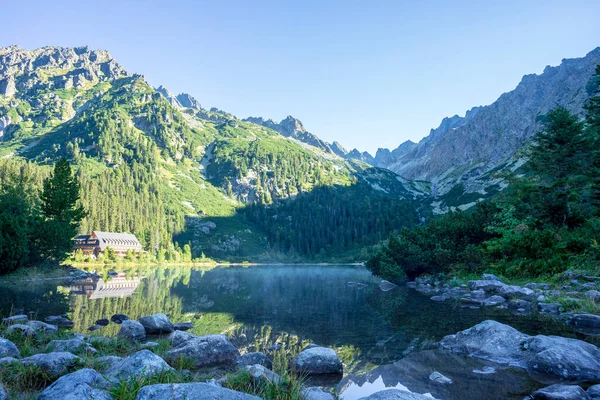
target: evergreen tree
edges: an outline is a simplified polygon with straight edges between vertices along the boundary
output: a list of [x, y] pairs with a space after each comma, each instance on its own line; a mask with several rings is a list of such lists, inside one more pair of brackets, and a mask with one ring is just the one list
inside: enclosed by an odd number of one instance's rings
[[5, 274], [25, 265], [28, 261], [30, 254], [30, 250], [31, 243], [30, 238], [34, 225], [34, 221], [31, 208], [26, 199], [25, 192], [20, 184], [15, 186], [3, 188], [0, 194], [0, 274]]
[[73, 237], [77, 234], [79, 225], [87, 213], [79, 203], [80, 195], [80, 185], [78, 181], [72, 174], [70, 165], [66, 159], [62, 159], [56, 163], [52, 176], [44, 180], [42, 193], [40, 194], [42, 223], [40, 231], [40, 249], [43, 256], [48, 257], [60, 258], [71, 249]]

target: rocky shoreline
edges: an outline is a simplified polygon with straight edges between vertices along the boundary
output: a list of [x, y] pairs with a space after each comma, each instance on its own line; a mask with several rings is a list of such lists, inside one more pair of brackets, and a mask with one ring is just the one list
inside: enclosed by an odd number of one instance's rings
[[551, 284], [535, 282], [522, 286], [503, 283], [500, 278], [492, 274], [483, 274], [482, 279], [469, 281], [458, 286], [452, 286], [449, 282], [429, 276], [421, 276], [413, 282], [408, 282], [406, 286], [426, 295], [432, 295], [430, 299], [437, 302], [450, 301], [460, 302], [462, 306], [471, 308], [492, 307], [508, 310], [515, 313], [524, 314], [535, 312], [558, 319], [565, 322], [578, 333], [591, 336], [600, 336], [600, 315], [583, 312], [578, 313], [565, 311], [562, 304], [551, 299], [561, 298], [567, 301], [576, 304], [587, 302], [596, 304], [600, 303], [600, 277], [571, 273], [564, 274], [567, 283], [554, 289]]

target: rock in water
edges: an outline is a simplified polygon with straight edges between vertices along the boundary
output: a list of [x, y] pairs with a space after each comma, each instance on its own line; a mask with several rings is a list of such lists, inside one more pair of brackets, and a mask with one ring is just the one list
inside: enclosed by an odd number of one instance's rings
[[381, 290], [385, 292], [389, 291], [397, 287], [398, 286], [386, 280], [382, 280], [379, 285], [380, 290]]
[[310, 388], [305, 388], [300, 391], [304, 399], [305, 400], [336, 400], [336, 397], [332, 394], [323, 390], [318, 387], [308, 387]]
[[533, 400], [587, 400], [590, 398], [586, 393], [581, 387], [574, 385], [568, 385], [556, 384], [536, 391], [529, 397]]
[[101, 389], [108, 389], [108, 383], [102, 375], [91, 369], [85, 368], [61, 377], [50, 386], [43, 391], [38, 400], [106, 400], [111, 400], [112, 398], [109, 393]]
[[65, 374], [68, 370], [82, 362], [80, 358], [68, 352], [52, 352], [54, 353], [43, 354], [43, 353], [34, 355], [21, 360], [22, 363], [26, 365], [35, 365], [51, 375], [58, 376]]
[[310, 375], [331, 374], [343, 374], [343, 365], [336, 353], [333, 349], [322, 347], [315, 347], [301, 351], [293, 361], [295, 367], [298, 372], [305, 373]]
[[111, 317], [111, 321], [117, 324], [121, 324], [123, 321], [128, 320], [129, 320], [129, 317], [123, 314], [116, 314]]
[[147, 334], [157, 334], [170, 333], [174, 331], [173, 326], [171, 322], [165, 314], [159, 313], [156, 314], [139, 318], [139, 321], [145, 329]]
[[146, 332], [142, 324], [137, 321], [133, 320], [126, 320], [122, 322], [120, 330], [118, 335], [119, 337], [127, 339], [131, 341], [140, 341], [146, 338]]
[[192, 360], [196, 368], [223, 365], [230, 365], [234, 364], [239, 355], [238, 351], [228, 339], [223, 335], [208, 335], [194, 338], [193, 338], [182, 343], [178, 346], [167, 353], [166, 358], [171, 362], [175, 362], [182, 357]]
[[186, 383], [182, 384], [162, 384], [145, 386], [139, 391], [137, 400], [162, 400], [166, 399], [173, 400], [261, 400], [258, 397], [224, 388], [206, 383]]
[[436, 371], [435, 371], [429, 376], [429, 380], [441, 384], [451, 384], [453, 383], [452, 379], [451, 379]]
[[259, 364], [269, 369], [272, 369], [272, 362], [267, 355], [261, 352], [251, 352], [238, 357], [236, 361], [236, 365], [241, 366], [246, 366]]
[[104, 375], [112, 381], [117, 381], [126, 380], [132, 377], [139, 376], [152, 376], [164, 371], [173, 371], [173, 369], [159, 356], [148, 350], [141, 350], [128, 357], [125, 358], [109, 367], [106, 371]]
[[11, 341], [6, 339], [0, 338], [0, 358], [8, 357], [12, 357], [15, 358], [20, 356], [20, 352], [16, 345], [12, 342]]
[[386, 390], [380, 391], [362, 398], [358, 400], [432, 400], [432, 398], [423, 395], [397, 389], [388, 389]]
[[487, 320], [473, 327], [455, 334], [444, 337], [440, 343], [441, 347], [456, 353], [467, 354], [473, 357], [485, 359], [496, 362], [514, 364], [523, 364], [523, 356], [520, 345], [528, 336], [523, 334], [511, 327], [492, 320]]

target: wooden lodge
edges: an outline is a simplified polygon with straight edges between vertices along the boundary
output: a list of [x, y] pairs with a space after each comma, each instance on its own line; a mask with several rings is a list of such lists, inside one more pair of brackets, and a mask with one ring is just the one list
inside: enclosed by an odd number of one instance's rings
[[97, 257], [101, 253], [108, 247], [112, 248], [117, 256], [124, 257], [130, 249], [136, 254], [143, 252], [142, 246], [134, 234], [121, 233], [93, 231], [90, 235], [78, 235], [74, 240], [73, 252], [80, 250], [86, 255]]

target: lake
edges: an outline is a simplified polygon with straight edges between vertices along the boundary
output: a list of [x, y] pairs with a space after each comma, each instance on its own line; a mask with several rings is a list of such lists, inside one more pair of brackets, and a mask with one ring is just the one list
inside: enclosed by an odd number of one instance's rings
[[[190, 332], [197, 334], [226, 333], [241, 351], [260, 351], [278, 342], [291, 352], [309, 343], [335, 348], [345, 365], [345, 376], [341, 382], [315, 382], [330, 387], [336, 387], [344, 400], [353, 400], [386, 387], [400, 387], [423, 393], [431, 393], [437, 398], [481, 398], [477, 388], [494, 388], [486, 398], [521, 399], [538, 385], [525, 376], [524, 372], [507, 369], [491, 374], [472, 372], [485, 370], [485, 363], [446, 354], [434, 349], [432, 344], [445, 336], [470, 327], [486, 319], [494, 319], [512, 326], [528, 334], [557, 334], [574, 337], [574, 333], [564, 325], [551, 319], [511, 314], [505, 310], [464, 308], [458, 303], [430, 301], [428, 297], [401, 286], [385, 293], [378, 286], [380, 281], [361, 266], [325, 265], [275, 265], [271, 266], [191, 268], [187, 267], [133, 267], [111, 276], [104, 270], [102, 278], [81, 280], [66, 285], [56, 281], [39, 281], [0, 286], [0, 314], [30, 312], [39, 320], [49, 315], [67, 314], [75, 323], [74, 330], [83, 333], [98, 320], [120, 312], [134, 318], [159, 312], [169, 315], [174, 322], [192, 321], [196, 327]], [[436, 369], [454, 379], [456, 384], [443, 387], [432, 385], [427, 376]], [[111, 324], [98, 332], [105, 335], [115, 335], [119, 325]]]

